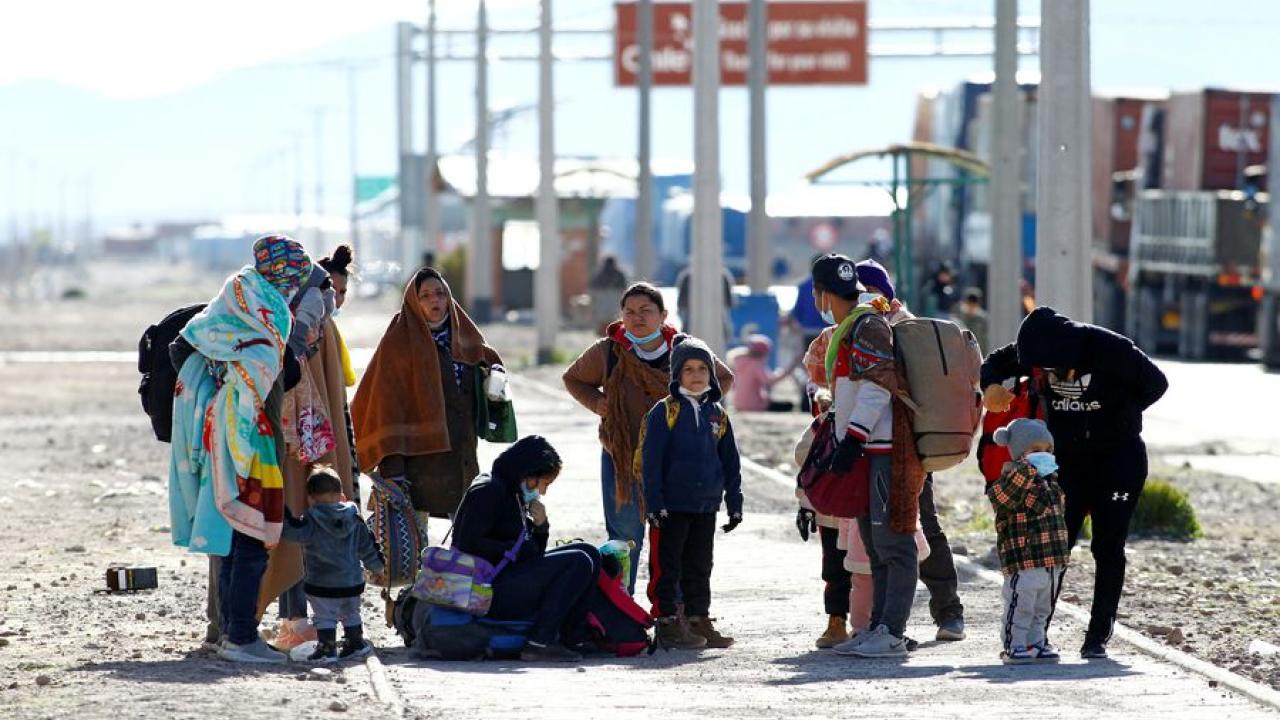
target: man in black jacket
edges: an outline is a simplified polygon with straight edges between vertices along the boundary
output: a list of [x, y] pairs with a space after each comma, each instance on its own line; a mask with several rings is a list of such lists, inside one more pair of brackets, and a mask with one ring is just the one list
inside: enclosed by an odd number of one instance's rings
[[981, 380], [987, 410], [1006, 411], [1013, 396], [1003, 384], [1034, 374], [1039, 378], [1032, 386], [1039, 396], [1056, 445], [1060, 484], [1066, 496], [1066, 518], [1071, 546], [1075, 544], [1085, 516], [1092, 516], [1092, 551], [1097, 566], [1091, 618], [1081, 653], [1084, 658], [1104, 658], [1123, 587], [1126, 564], [1124, 553], [1130, 519], [1140, 496], [1148, 473], [1147, 449], [1141, 437], [1143, 412], [1162, 397], [1168, 387], [1167, 379], [1151, 360], [1126, 337], [1097, 326], [1074, 322], [1048, 307], [1039, 307], [1023, 321], [1016, 342], [993, 351], [982, 365]]

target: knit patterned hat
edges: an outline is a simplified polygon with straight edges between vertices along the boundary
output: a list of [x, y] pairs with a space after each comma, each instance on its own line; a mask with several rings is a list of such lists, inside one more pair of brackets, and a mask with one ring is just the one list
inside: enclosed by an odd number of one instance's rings
[[859, 282], [868, 287], [874, 287], [882, 291], [886, 299], [891, 300], [895, 299], [895, 289], [887, 271], [880, 263], [872, 259], [867, 259], [856, 264], [855, 269]]
[[1043, 420], [1022, 418], [1013, 421], [1008, 426], [998, 429], [994, 434], [993, 438], [996, 444], [1002, 446], [1007, 446], [1013, 459], [1020, 459], [1031, 444], [1043, 441], [1049, 444], [1049, 453], [1053, 451], [1054, 442], [1053, 437]]
[[288, 299], [294, 294], [311, 273], [311, 261], [301, 244], [286, 235], [266, 235], [258, 239], [253, 246], [255, 269]]

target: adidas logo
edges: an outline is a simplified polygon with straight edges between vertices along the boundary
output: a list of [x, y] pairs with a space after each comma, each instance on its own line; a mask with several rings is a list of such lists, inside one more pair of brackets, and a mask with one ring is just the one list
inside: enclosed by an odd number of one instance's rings
[[1052, 401], [1052, 408], [1059, 411], [1080, 412], [1085, 412], [1101, 410], [1101, 403], [1097, 400], [1086, 402], [1076, 399], [1064, 398]]

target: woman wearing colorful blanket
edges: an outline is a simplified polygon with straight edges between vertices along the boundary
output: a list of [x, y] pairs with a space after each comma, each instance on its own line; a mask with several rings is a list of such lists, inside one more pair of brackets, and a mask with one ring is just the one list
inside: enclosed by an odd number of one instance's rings
[[493, 601], [487, 616], [499, 620], [534, 620], [520, 658], [527, 661], [577, 662], [582, 657], [559, 642], [563, 628], [578, 628], [585, 622], [589, 594], [601, 569], [601, 557], [597, 548], [586, 543], [575, 543], [548, 550], [549, 524], [541, 499], [558, 476], [563, 463], [551, 445], [541, 436], [526, 436], [504, 451], [494, 462], [491, 474], [478, 478], [467, 491], [453, 527], [452, 544], [459, 551], [483, 558], [496, 567], [508, 553], [515, 557], [493, 580]]
[[405, 290], [402, 307], [383, 336], [360, 383], [351, 408], [362, 468], [367, 472], [378, 471], [384, 479], [407, 486], [424, 535], [428, 518], [452, 516], [473, 478], [479, 474], [475, 418], [477, 365], [487, 365], [491, 375], [505, 374], [500, 357], [451, 294], [448, 284], [437, 270], [427, 267], [418, 271]]
[[[662, 294], [650, 284], [639, 281], [625, 291], [620, 302], [622, 318], [608, 326], [605, 336], [588, 347], [563, 374], [564, 385], [574, 400], [601, 417], [599, 435], [603, 448], [601, 474], [606, 530], [611, 540], [631, 541], [632, 545], [628, 591], [633, 594], [645, 534], [643, 481], [631, 471], [643, 421], [654, 404], [669, 395], [671, 343], [678, 331], [666, 322], [667, 316]], [[733, 373], [717, 359], [715, 370], [722, 393], [728, 393], [733, 383]]]
[[170, 476], [171, 531], [175, 544], [196, 552], [223, 557], [219, 573], [220, 656], [236, 662], [282, 663], [286, 657], [265, 644], [258, 636], [257, 599], [269, 549], [279, 542], [283, 523], [284, 485], [280, 465], [284, 357], [293, 322], [288, 302], [309, 275], [312, 263], [299, 243], [284, 236], [263, 236], [254, 245], [255, 262], [229, 278], [217, 296], [182, 329], [180, 337], [194, 351], [183, 359], [175, 389]]

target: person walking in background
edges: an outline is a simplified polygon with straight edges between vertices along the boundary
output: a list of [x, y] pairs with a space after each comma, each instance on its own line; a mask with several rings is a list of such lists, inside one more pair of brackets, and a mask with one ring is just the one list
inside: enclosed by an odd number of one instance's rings
[[454, 298], [442, 275], [432, 267], [421, 268], [405, 288], [402, 306], [381, 339], [365, 373], [351, 407], [362, 468], [367, 472], [378, 471], [384, 479], [407, 488], [419, 520], [419, 527], [425, 539], [428, 517], [443, 518], [453, 514], [472, 480], [479, 474], [475, 418], [477, 398], [476, 368], [487, 365], [489, 373], [505, 373], [501, 358]]
[[[958, 594], [959, 580], [948, 538], [941, 526], [936, 507], [933, 473], [927, 473], [919, 497], [919, 521], [930, 552], [920, 560], [919, 569], [920, 579], [930, 592], [930, 613], [937, 627], [936, 640], [959, 641], [965, 639], [964, 608]], [[878, 296], [889, 302], [884, 317], [890, 325], [914, 317], [896, 294], [894, 285], [886, 269], [874, 259], [858, 262], [855, 268], [857, 276], [869, 295]]]
[[735, 377], [733, 392], [733, 405], [736, 410], [752, 412], [790, 412], [794, 407], [792, 403], [772, 400], [770, 394], [772, 386], [790, 375], [791, 368], [784, 368], [770, 372], [768, 363], [773, 344], [769, 337], [761, 334], [754, 334], [749, 337], [745, 347], [735, 349], [729, 352], [728, 359]]
[[[818, 310], [814, 301], [812, 273], [806, 273], [797, 286], [797, 294], [795, 303], [788, 317], [787, 321], [802, 339], [798, 355], [803, 356], [827, 326]], [[801, 398], [801, 410], [807, 411], [811, 410], [811, 401], [812, 391], [826, 382], [815, 381], [812, 374], [807, 379], [806, 391]], [[810, 262], [810, 268], [823, 256], [815, 255]], [[807, 367], [808, 363], [802, 363]]]
[[956, 307], [952, 317], [953, 321], [972, 332], [977, 340], [980, 348], [988, 349], [988, 318], [983, 306], [983, 293], [981, 289], [972, 287], [965, 290], [961, 303]]
[[[655, 403], [669, 394], [671, 343], [678, 331], [667, 322], [667, 313], [661, 293], [651, 284], [640, 282], [632, 285], [623, 293], [620, 304], [622, 318], [610, 324], [603, 337], [584, 350], [562, 376], [565, 389], [580, 404], [600, 417], [599, 435], [602, 446], [601, 475], [605, 524], [609, 539], [632, 542], [630, 575], [626, 586], [633, 595], [644, 539], [644, 503], [642, 479], [632, 471], [643, 419]], [[722, 391], [727, 392], [733, 384], [733, 374], [722, 363], [716, 362], [715, 371]]]
[[986, 492], [995, 512], [998, 552], [1005, 580], [1002, 592], [1003, 605], [1002, 658], [1004, 664], [1057, 663], [1061, 657], [1046, 635], [1070, 554], [1062, 491], [1056, 482], [1057, 472], [1053, 438], [1043, 421], [1023, 418], [1014, 421], [994, 434], [995, 444], [1008, 447], [1013, 460], [1005, 465], [999, 478], [987, 485]]
[[[657, 623], [657, 644], [666, 649], [728, 648], [735, 640], [718, 632], [709, 616], [716, 516], [723, 503], [730, 519], [722, 529], [728, 534], [742, 522], [743, 504], [739, 455], [729, 417], [719, 402], [722, 394], [714, 373], [715, 362], [711, 351], [702, 341], [682, 335], [674, 340], [670, 373], [669, 395], [648, 411], [641, 435], [639, 458], [650, 530], [650, 565], [649, 596]], [[683, 598], [685, 617], [680, 616], [677, 599]]]
[[[705, 330], [701, 330], [695, 327], [692, 320], [691, 266], [686, 266], [679, 274], [676, 281], [677, 293], [677, 309], [680, 316], [682, 332], [693, 335], [705, 334]], [[735, 280], [734, 275], [727, 266], [722, 268], [721, 275], [723, 298], [723, 326], [724, 336], [727, 340], [733, 337], [733, 326], [731, 312], [735, 302], [733, 291]]]
[[1130, 520], [1142, 493], [1148, 470], [1147, 448], [1142, 438], [1142, 413], [1161, 398], [1169, 387], [1165, 375], [1130, 339], [1099, 326], [1074, 322], [1049, 307], [1038, 307], [1021, 324], [1016, 342], [993, 351], [983, 364], [980, 377], [988, 412], [1007, 412], [1014, 398], [1006, 384], [1031, 375], [1037, 379], [1032, 384], [1055, 442], [1059, 484], [1065, 495], [1065, 518], [1071, 547], [1076, 543], [1085, 517], [1092, 517], [1091, 551], [1097, 566], [1090, 620], [1080, 655], [1085, 658], [1105, 658], [1125, 580], [1125, 550]]
[[616, 319], [616, 308], [621, 294], [627, 287], [627, 277], [618, 266], [614, 256], [605, 256], [598, 271], [590, 279], [588, 286], [592, 306], [593, 326], [598, 334], [604, 334], [605, 328]]

